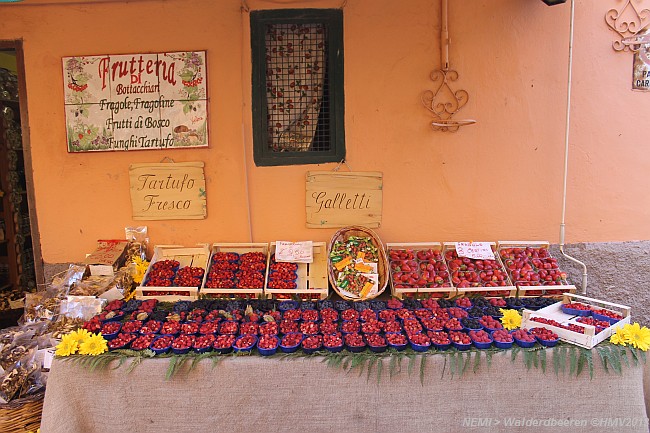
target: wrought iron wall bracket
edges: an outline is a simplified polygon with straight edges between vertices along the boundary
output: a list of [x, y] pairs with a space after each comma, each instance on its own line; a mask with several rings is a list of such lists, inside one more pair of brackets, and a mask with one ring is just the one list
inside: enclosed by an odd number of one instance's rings
[[469, 101], [469, 93], [463, 89], [454, 91], [449, 84], [455, 81], [460, 77], [457, 71], [449, 68], [449, 43], [448, 20], [448, 0], [441, 0], [441, 19], [442, 23], [441, 28], [441, 69], [432, 71], [430, 75], [431, 80], [437, 85], [436, 90], [425, 90], [421, 95], [421, 101], [423, 105], [433, 116], [434, 120], [430, 123], [434, 131], [451, 132], [457, 132], [461, 126], [472, 124], [476, 122], [475, 120], [458, 120], [453, 118], [458, 112]]
[[605, 16], [606, 23], [613, 31], [617, 33], [618, 38], [612, 42], [612, 46], [615, 51], [638, 51], [640, 43], [636, 40], [637, 34], [646, 29], [650, 22], [650, 10], [641, 8], [634, 0], [623, 0], [625, 4], [619, 9], [612, 9], [608, 10]]

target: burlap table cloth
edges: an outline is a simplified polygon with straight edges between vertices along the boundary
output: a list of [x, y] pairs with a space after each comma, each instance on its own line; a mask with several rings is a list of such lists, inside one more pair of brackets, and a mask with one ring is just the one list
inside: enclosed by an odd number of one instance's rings
[[408, 375], [406, 362], [402, 366], [402, 372], [389, 377], [389, 360], [384, 360], [383, 374], [379, 382], [375, 371], [369, 379], [355, 370], [349, 373], [327, 366], [320, 357], [285, 359], [252, 357], [235, 357], [226, 359], [213, 368], [210, 360], [202, 360], [193, 371], [185, 369], [169, 380], [164, 379], [170, 359], [148, 359], [128, 374], [125, 366], [113, 370], [91, 371], [67, 361], [55, 360], [48, 381], [41, 428], [41, 433], [200, 432], [260, 432], [279, 431], [314, 432], [555, 432], [648, 432], [644, 398], [644, 381], [647, 366], [625, 367], [622, 375], [604, 372], [597, 360], [593, 380], [585, 372], [578, 378], [560, 375], [533, 368], [527, 371], [520, 357], [513, 364], [508, 353], [495, 355], [488, 371], [484, 358], [476, 374], [471, 366], [462, 377], [441, 376], [446, 359], [442, 356], [431, 356], [427, 359], [424, 385], [420, 383], [419, 362], [412, 375]]

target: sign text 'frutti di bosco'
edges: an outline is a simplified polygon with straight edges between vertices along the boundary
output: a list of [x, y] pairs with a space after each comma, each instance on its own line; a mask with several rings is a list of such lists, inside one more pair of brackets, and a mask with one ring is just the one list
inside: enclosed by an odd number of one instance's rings
[[206, 77], [206, 51], [117, 55], [63, 57], [63, 70], [67, 140], [68, 152], [74, 152], [183, 148], [208, 146], [207, 82]]

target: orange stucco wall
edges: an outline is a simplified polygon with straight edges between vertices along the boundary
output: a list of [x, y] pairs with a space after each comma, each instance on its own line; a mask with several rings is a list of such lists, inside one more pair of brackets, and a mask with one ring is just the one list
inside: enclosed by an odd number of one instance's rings
[[[331, 170], [335, 164], [282, 167], [256, 167], [252, 160], [250, 61], [248, 16], [239, 0], [94, 1], [92, 5], [69, 1], [27, 0], [21, 4], [0, 5], [0, 40], [23, 39], [36, 206], [44, 260], [49, 263], [76, 261], [93, 248], [97, 238], [122, 237], [124, 226], [144, 224], [131, 219], [128, 168], [131, 163], [161, 161], [165, 156], [177, 161], [205, 161], [208, 218], [200, 221], [146, 221], [154, 243], [239, 242], [291, 239], [327, 240], [335, 230], [305, 229], [304, 181], [307, 170]], [[478, 119], [478, 123], [454, 134], [431, 131], [428, 112], [419, 104], [420, 92], [434, 87], [428, 73], [439, 66], [440, 9], [438, 0], [246, 0], [250, 9], [288, 7], [344, 7], [346, 136], [347, 162], [355, 170], [384, 172], [383, 225], [378, 231], [384, 242], [522, 239], [546, 239], [557, 243], [561, 216], [569, 20], [570, 5], [548, 7], [538, 0], [450, 0], [451, 65], [461, 74], [454, 86], [468, 90], [471, 100], [458, 117]], [[567, 242], [650, 239], [650, 209], [647, 190], [650, 156], [646, 149], [642, 114], [650, 110], [650, 94], [631, 91], [632, 55], [614, 52], [610, 45], [615, 34], [605, 26], [604, 13], [618, 4], [578, 0], [576, 6], [573, 95], [567, 207]], [[173, 51], [207, 50], [211, 143], [208, 149], [69, 154], [66, 150], [61, 60], [62, 56]]]

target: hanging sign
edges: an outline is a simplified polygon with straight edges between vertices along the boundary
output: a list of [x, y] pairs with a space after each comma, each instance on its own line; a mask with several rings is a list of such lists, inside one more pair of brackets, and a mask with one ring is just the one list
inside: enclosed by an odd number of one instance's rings
[[458, 257], [465, 257], [473, 259], [488, 260], [495, 260], [495, 257], [489, 242], [455, 242], [455, 247]]
[[187, 52], [63, 57], [63, 74], [68, 152], [81, 152], [123, 150], [153, 150], [158, 149], [204, 147], [208, 146], [207, 110], [206, 51]]
[[140, 220], [206, 219], [206, 198], [204, 168], [204, 162], [187, 162], [185, 163], [160, 163], [132, 164], [129, 170], [130, 186], [133, 220]]
[[[633, 81], [632, 86], [633, 90], [650, 91], [650, 43], [643, 44], [642, 42], [634, 53], [633, 60]], [[637, 39], [640, 41], [650, 39], [646, 36], [650, 35], [650, 31], [637, 35]]]
[[331, 172], [307, 172], [306, 181], [306, 227], [311, 228], [322, 228], [343, 227], [351, 225], [359, 225], [371, 228], [376, 228], [380, 226], [382, 217], [382, 200], [383, 174], [379, 172]]

